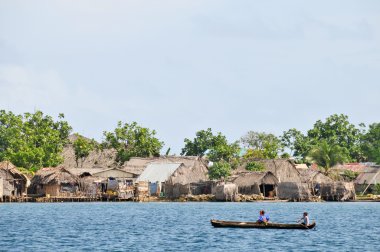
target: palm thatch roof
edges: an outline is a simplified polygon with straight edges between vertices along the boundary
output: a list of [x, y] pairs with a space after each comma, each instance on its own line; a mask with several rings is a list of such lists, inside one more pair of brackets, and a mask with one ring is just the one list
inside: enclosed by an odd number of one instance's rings
[[329, 183], [334, 181], [329, 177], [323, 174], [322, 172], [313, 170], [311, 169], [306, 170], [300, 171], [301, 179], [303, 183]]
[[[301, 181], [300, 172], [297, 170], [295, 165], [293, 161], [288, 159], [257, 159], [252, 161], [260, 163], [264, 165], [266, 171], [269, 171], [273, 173], [279, 181], [280, 182], [293, 182], [300, 183]], [[235, 173], [246, 171], [246, 166], [248, 161], [243, 161], [235, 171]]]
[[201, 162], [195, 162], [193, 163], [188, 163], [192, 165], [188, 166], [187, 166], [183, 163], [184, 165], [178, 168], [172, 175], [169, 179], [169, 182], [173, 184], [182, 184], [182, 185], [199, 182], [206, 181], [208, 180], [208, 170], [206, 166]]
[[3, 161], [1, 162], [0, 163], [0, 170], [1, 170], [5, 173], [7, 173], [13, 177], [13, 178], [25, 180], [25, 182], [29, 181], [28, 177], [20, 171], [17, 168], [17, 167], [10, 162], [8, 161]]
[[380, 184], [380, 169], [377, 169], [377, 172], [375, 169], [375, 172], [366, 172], [359, 174], [357, 178], [355, 179], [354, 183], [357, 184], [362, 184], [366, 185], [370, 184], [371, 185]]
[[[105, 167], [116, 167], [119, 165], [115, 162], [117, 153], [116, 149], [108, 149], [98, 150], [94, 149], [96, 150], [91, 151], [87, 157], [78, 165], [82, 168]], [[63, 166], [66, 167], [72, 167], [70, 168], [78, 167], [76, 160], [74, 148], [72, 143], [76, 140], [77, 136], [72, 134], [69, 138], [70, 143], [65, 146], [63, 150], [62, 155], [64, 159]]]
[[38, 171], [34, 176], [31, 182], [32, 182], [33, 185], [41, 184], [42, 185], [63, 184], [76, 184], [77, 182], [77, 177], [72, 174], [66, 169], [64, 167], [60, 166], [61, 167], [53, 167], [43, 168]]
[[250, 186], [254, 184], [259, 184], [257, 185], [264, 184], [268, 184], [274, 185], [278, 183], [278, 179], [275, 177], [273, 173], [268, 171], [269, 172], [247, 172], [241, 173], [233, 178], [232, 182], [240, 187], [243, 186]]
[[207, 165], [206, 161], [201, 158], [197, 156], [162, 156], [158, 157], [144, 158], [137, 157], [133, 157], [122, 166], [122, 169], [128, 172], [140, 175], [146, 168], [150, 163], [155, 163], [159, 162], [164, 163], [182, 163], [187, 167], [191, 167], [203, 165], [207, 167]]

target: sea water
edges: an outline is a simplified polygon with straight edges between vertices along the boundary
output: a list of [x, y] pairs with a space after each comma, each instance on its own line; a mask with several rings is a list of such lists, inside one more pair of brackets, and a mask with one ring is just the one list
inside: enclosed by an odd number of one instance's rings
[[[10, 203], [0, 204], [0, 251], [380, 251], [380, 203], [227, 203], [169, 203]], [[256, 221], [260, 209], [266, 210], [273, 222], [293, 223], [302, 216], [303, 211], [309, 212], [309, 218], [318, 222], [315, 230], [288, 230], [213, 228], [210, 223], [210, 219]]]

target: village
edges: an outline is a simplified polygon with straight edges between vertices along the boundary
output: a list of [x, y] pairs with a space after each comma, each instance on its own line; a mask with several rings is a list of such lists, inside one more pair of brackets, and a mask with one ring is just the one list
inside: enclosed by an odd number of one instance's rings
[[[57, 167], [48, 167], [40, 169], [31, 177], [21, 172], [9, 161], [0, 161], [0, 196], [1, 202], [73, 202], [96, 201], [135, 201], [139, 202], [160, 201], [218, 201], [251, 202], [264, 200], [273, 201], [340, 201], [371, 200], [376, 201], [380, 200], [371, 194], [375, 192], [375, 186], [380, 183], [380, 166], [369, 163], [355, 163], [341, 164], [332, 168], [336, 175], [337, 179], [331, 176], [327, 176], [315, 167], [304, 164], [296, 164], [292, 159], [264, 159], [255, 161], [265, 167], [264, 171], [248, 171], [244, 162], [235, 168], [231, 176], [217, 180], [209, 178], [208, 173], [210, 163], [206, 158], [195, 156], [163, 156], [147, 158], [133, 157], [122, 166], [114, 166], [113, 160], [115, 153], [109, 150], [100, 152], [93, 151], [79, 166], [74, 159], [73, 150], [70, 145], [64, 149], [65, 162]], [[344, 180], [339, 174], [344, 174], [347, 170], [359, 174], [351, 181]]]

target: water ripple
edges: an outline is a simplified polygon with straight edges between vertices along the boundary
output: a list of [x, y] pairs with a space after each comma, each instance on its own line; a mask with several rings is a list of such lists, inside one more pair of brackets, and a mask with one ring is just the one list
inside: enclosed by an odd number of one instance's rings
[[[380, 251], [380, 205], [376, 203], [140, 203], [90, 203], [18, 204], [0, 204], [0, 251], [11, 251], [174, 251], [302, 251]], [[265, 209], [270, 213], [272, 222], [294, 223], [304, 211], [309, 211], [311, 219], [317, 220], [317, 230], [269, 230], [247, 229], [216, 229], [210, 225], [209, 220], [213, 218], [231, 220], [255, 220], [260, 209]]]

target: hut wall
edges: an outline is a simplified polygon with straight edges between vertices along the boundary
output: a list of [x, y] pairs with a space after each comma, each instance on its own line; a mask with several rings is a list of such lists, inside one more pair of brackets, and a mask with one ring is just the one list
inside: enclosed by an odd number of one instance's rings
[[135, 197], [139, 199], [142, 199], [149, 196], [149, 186], [148, 182], [142, 181], [141, 181], [137, 183], [135, 189]]
[[354, 200], [356, 196], [355, 193], [355, 188], [354, 183], [350, 182], [333, 182], [331, 183], [325, 183], [321, 184], [320, 193], [322, 199], [329, 201], [341, 201]]
[[191, 183], [190, 186], [191, 194], [193, 195], [210, 194], [211, 194], [212, 189], [212, 185], [215, 183], [211, 181], [205, 181], [203, 182]]
[[49, 195], [54, 197], [55, 196], [60, 196], [60, 185], [56, 184], [52, 184], [54, 185], [44, 185], [43, 187], [43, 191], [45, 195]]
[[3, 178], [0, 177], [0, 201], [2, 201], [3, 195]]
[[308, 184], [306, 183], [305, 183], [283, 182], [278, 184], [277, 192], [280, 199], [285, 199], [297, 201], [305, 201], [310, 200], [311, 196]]
[[238, 193], [238, 186], [235, 184], [221, 184], [223, 185], [218, 185], [213, 188], [213, 194], [215, 195], [215, 199], [221, 201], [234, 201]]
[[255, 194], [259, 195], [261, 193], [259, 184], [258, 183], [254, 183], [253, 185], [244, 186], [240, 186], [238, 187], [238, 191], [240, 194], [244, 194], [248, 195]]
[[258, 161], [262, 163], [263, 163], [267, 170], [272, 172], [278, 180], [280, 182], [289, 182], [302, 183], [301, 178], [299, 172], [296, 168], [289, 160], [281, 159], [275, 159], [271, 160], [266, 160]]
[[183, 184], [177, 183], [173, 185], [173, 184], [169, 183], [165, 183], [164, 188], [164, 190], [165, 196], [171, 199], [175, 199], [181, 197], [181, 196], [192, 195], [211, 194], [213, 181], [204, 181], [206, 182], [202, 182]]

